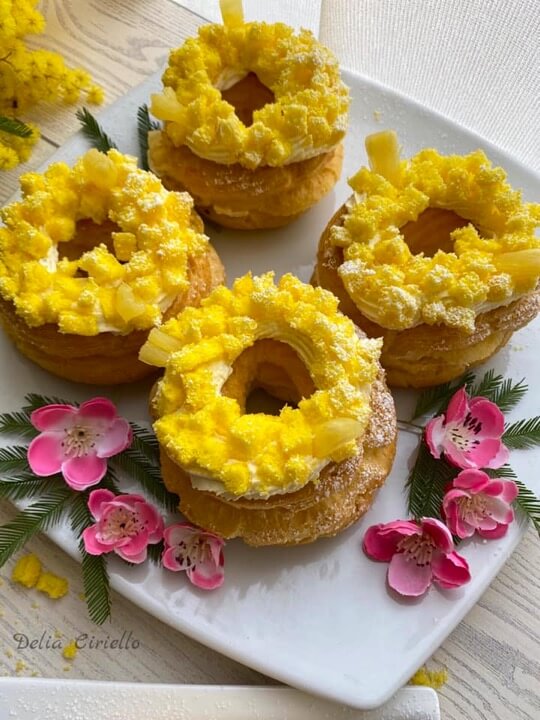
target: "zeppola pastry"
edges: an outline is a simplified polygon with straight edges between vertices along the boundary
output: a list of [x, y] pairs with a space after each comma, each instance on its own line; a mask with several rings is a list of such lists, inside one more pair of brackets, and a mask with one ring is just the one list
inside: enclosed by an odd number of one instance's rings
[[63, 163], [54, 163], [43, 174], [31, 173], [21, 176], [22, 198], [0, 211], [4, 226], [0, 228], [0, 319], [5, 331], [22, 353], [45, 369], [67, 379], [88, 383], [109, 384], [129, 382], [151, 374], [151, 368], [138, 360], [138, 353], [151, 328], [190, 305], [195, 305], [224, 279], [222, 264], [203, 233], [203, 223], [193, 210], [192, 199], [186, 194], [168, 192], [153, 174], [137, 169], [136, 160], [111, 149], [106, 155], [91, 149], [71, 168]]
[[307, 30], [296, 32], [285, 24], [244, 23], [240, 2], [222, 3], [224, 25], [202, 25], [196, 38], [189, 39], [170, 55], [168, 67], [163, 76], [164, 91], [152, 96], [151, 112], [165, 124], [163, 129], [149, 134], [149, 165], [168, 188], [186, 190], [193, 196], [197, 210], [203, 215], [226, 227], [244, 229], [268, 228], [286, 225], [320, 200], [335, 184], [341, 172], [343, 149], [341, 143], [347, 125], [349, 94], [341, 79], [337, 59]]
[[[237, 280], [231, 290], [220, 286], [197, 309], [189, 308], [150, 333], [140, 355], [142, 361], [166, 368], [163, 378], [156, 384], [150, 405], [161, 450], [162, 477], [168, 488], [180, 496], [180, 509], [191, 522], [226, 538], [241, 537], [250, 545], [283, 545], [304, 543], [340, 532], [365, 513], [390, 470], [395, 453], [396, 423], [393, 400], [387, 389], [379, 362], [380, 340], [367, 340], [337, 308], [337, 299], [324, 290], [306, 285], [288, 274], [275, 285], [272, 272], [259, 277], [245, 276]], [[246, 399], [254, 388], [262, 388], [285, 403], [278, 415], [246, 412]]]
[[363, 167], [349, 182], [354, 194], [330, 221], [320, 241], [313, 283], [329, 289], [340, 298], [340, 309], [370, 336], [384, 338], [381, 359], [390, 385], [421, 387], [447, 382], [490, 357], [508, 341], [513, 332], [530, 322], [539, 311], [540, 241], [534, 230], [540, 223], [540, 205], [522, 202], [520, 192], [511, 188], [502, 169], [493, 166], [481, 150], [462, 156], [443, 156], [433, 149], [425, 149], [408, 160], [400, 160], [396, 135], [388, 131], [368, 137], [366, 143], [371, 169]]

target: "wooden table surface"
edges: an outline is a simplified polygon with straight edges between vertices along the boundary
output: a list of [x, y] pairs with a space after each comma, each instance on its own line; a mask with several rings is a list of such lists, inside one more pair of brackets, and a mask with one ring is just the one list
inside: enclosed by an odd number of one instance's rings
[[[88, 623], [83, 602], [79, 598], [81, 583], [78, 565], [43, 536], [30, 544], [48, 569], [70, 579], [70, 596], [56, 602], [9, 583], [11, 563], [2, 570], [0, 596], [0, 674], [157, 682], [259, 684], [274, 682], [192, 641], [149, 616], [122, 597], [115, 595], [113, 623], [101, 629]], [[539, 720], [540, 710], [540, 547], [531, 529], [520, 546], [483, 598], [432, 658], [431, 667], [448, 669], [448, 683], [439, 691], [443, 720]], [[37, 44], [61, 51], [71, 64], [83, 64], [106, 90], [109, 104], [158, 68], [170, 47], [192, 34], [202, 20], [169, 0], [47, 0], [41, 4], [49, 26]], [[29, 163], [19, 170], [0, 174], [0, 201], [5, 201], [16, 188], [19, 173], [39, 166], [78, 126], [73, 109], [41, 108], [31, 119], [38, 121], [44, 135]], [[60, 635], [64, 642], [84, 633], [88, 634], [88, 646], [71, 662], [65, 661], [60, 650], [51, 647]], [[105, 639], [119, 639], [130, 631], [140, 645], [128, 651], [103, 650]], [[336, 33], [329, 23], [326, 2], [326, 37], [323, 13], [320, 37], [336, 47]], [[24, 640], [14, 641], [14, 633], [42, 639], [41, 648], [23, 650]], [[13, 507], [0, 501], [0, 523], [13, 515]]]

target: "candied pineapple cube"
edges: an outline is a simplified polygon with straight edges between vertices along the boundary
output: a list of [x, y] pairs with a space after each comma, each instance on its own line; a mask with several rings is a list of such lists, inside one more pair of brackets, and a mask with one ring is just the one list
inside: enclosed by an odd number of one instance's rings
[[398, 140], [397, 135], [395, 131], [386, 131], [378, 133], [372, 134], [366, 137], [365, 144], [371, 170], [392, 182], [397, 180], [399, 174], [400, 156]]

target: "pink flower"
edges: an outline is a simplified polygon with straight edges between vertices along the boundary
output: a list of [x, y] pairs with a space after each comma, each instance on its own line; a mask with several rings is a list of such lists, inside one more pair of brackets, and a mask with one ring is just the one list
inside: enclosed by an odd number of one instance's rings
[[167, 527], [164, 532], [165, 549], [162, 559], [163, 566], [172, 571], [185, 571], [190, 581], [199, 588], [210, 590], [220, 587], [224, 580], [224, 557], [223, 552], [224, 540], [213, 533], [202, 530], [187, 522], [182, 522]]
[[128, 421], [118, 416], [115, 405], [109, 399], [98, 397], [81, 404], [79, 408], [69, 405], [48, 405], [34, 411], [31, 416], [31, 422], [41, 433], [30, 444], [28, 450], [28, 461], [31, 469], [37, 476], [49, 476], [61, 471], [67, 484], [75, 490], [83, 490], [100, 482], [107, 470], [107, 463], [106, 459], [121, 452], [132, 443], [132, 432]]
[[466, 538], [471, 536], [476, 532], [484, 538], [501, 538], [507, 533], [509, 523], [513, 521], [514, 515], [511, 505], [518, 493], [517, 485], [513, 481], [501, 479], [491, 479], [485, 472], [471, 469], [460, 472], [452, 483], [452, 488], [445, 495], [443, 499], [443, 510], [447, 525], [451, 532], [461, 538]]
[[483, 397], [469, 398], [464, 388], [460, 388], [452, 398], [444, 415], [437, 416], [426, 425], [425, 436], [432, 455], [440, 459], [442, 452], [452, 464], [463, 469], [498, 468], [507, 462], [509, 451], [500, 440], [504, 430], [504, 417], [497, 405]]
[[467, 561], [455, 551], [452, 537], [447, 527], [435, 518], [423, 518], [420, 522], [399, 520], [370, 527], [366, 532], [363, 543], [364, 552], [370, 557], [376, 560], [390, 563], [388, 571], [388, 582], [390, 587], [402, 595], [415, 597], [423, 594], [433, 581], [445, 589], [457, 588], [471, 580]]
[[147, 556], [147, 545], [159, 543], [163, 537], [163, 520], [158, 511], [141, 496], [136, 494], [116, 495], [107, 489], [96, 489], [90, 493], [88, 507], [97, 523], [83, 531], [83, 539], [86, 552], [92, 555], [99, 555], [114, 552], [126, 561], [138, 564], [144, 562]]

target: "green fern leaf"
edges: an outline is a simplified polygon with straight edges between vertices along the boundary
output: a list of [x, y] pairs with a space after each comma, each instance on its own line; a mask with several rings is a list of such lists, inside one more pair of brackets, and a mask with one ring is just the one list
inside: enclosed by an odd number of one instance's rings
[[529, 419], [525, 419], [518, 421], [506, 426], [502, 439], [504, 444], [511, 449], [525, 449], [534, 447], [540, 444], [540, 416]]
[[32, 439], [40, 432], [32, 425], [28, 413], [21, 411], [20, 412], [4, 413], [0, 415], [0, 434], [9, 435], [16, 435], [23, 438]]
[[167, 490], [162, 480], [159, 465], [152, 463], [149, 458], [136, 449], [130, 448], [110, 460], [115, 467], [123, 471], [133, 480], [139, 483], [146, 492], [155, 500], [168, 510], [173, 511], [177, 508], [178, 502], [178, 497]]
[[518, 487], [519, 493], [514, 503], [518, 507], [529, 517], [538, 533], [540, 536], [540, 499], [519, 480], [515, 480]]
[[4, 447], [0, 449], [0, 477], [4, 475], [12, 475], [18, 473], [29, 473], [29, 468], [27, 454], [28, 449], [27, 446], [18, 446]]
[[112, 149], [116, 149], [117, 147], [113, 140], [105, 133], [94, 116], [89, 112], [87, 108], [81, 108], [76, 113], [76, 118], [80, 121], [82, 133], [92, 146], [98, 150], [105, 153]]
[[21, 410], [29, 415], [35, 410], [47, 405], [53, 405], [57, 404], [64, 405], [77, 405], [77, 403], [71, 402], [52, 396], [46, 396], [35, 393], [28, 393], [25, 397], [25, 404]]
[[133, 440], [131, 448], [137, 451], [148, 458], [152, 462], [159, 465], [159, 457], [160, 453], [159, 448], [159, 444], [155, 435], [153, 432], [135, 423], [131, 422], [130, 424], [133, 431]]
[[164, 545], [163, 541], [152, 545], [148, 545], [147, 549], [148, 553], [148, 558], [153, 564], [160, 565], [162, 556], [164, 549]]
[[140, 152], [140, 165], [145, 170], [149, 170], [148, 161], [148, 133], [153, 130], [158, 130], [162, 126], [157, 122], [150, 119], [148, 105], [144, 104], [138, 108], [137, 116], [138, 136]]
[[492, 469], [488, 468], [483, 470], [488, 475], [493, 478], [516, 479], [516, 475], [513, 469], [507, 464], [506, 464], [501, 467], [496, 469]]
[[440, 518], [442, 501], [446, 487], [458, 473], [459, 469], [449, 465], [444, 459], [435, 459], [431, 454], [425, 442], [421, 442], [415, 464], [408, 478], [406, 485], [406, 491], [408, 495], [408, 512], [417, 519], [424, 517], [431, 517]]
[[21, 512], [10, 522], [0, 527], [0, 567], [2, 567], [13, 554], [23, 547], [30, 538], [37, 533], [46, 530], [58, 522], [61, 518], [71, 493], [70, 489], [65, 485], [50, 492], [39, 500]]
[[25, 473], [13, 478], [0, 478], [0, 497], [14, 501], [44, 496], [51, 491], [65, 485], [63, 478], [57, 475], [45, 478]]
[[436, 408], [435, 414], [440, 414], [445, 410], [448, 403], [457, 390], [464, 386], [468, 391], [474, 380], [474, 373], [468, 372], [458, 380], [449, 382], [424, 390], [419, 397], [413, 415], [413, 420], [431, 411]]
[[495, 375], [494, 371], [490, 370], [484, 376], [481, 382], [470, 391], [473, 396], [482, 396], [487, 398], [498, 406], [502, 412], [507, 412], [517, 405], [527, 392], [528, 388], [524, 378], [516, 383], [511, 379], [506, 379], [501, 375]]
[[85, 550], [82, 540], [79, 546], [82, 558], [82, 570], [84, 593], [89, 615], [92, 621], [101, 626], [111, 615], [111, 608], [110, 585], [105, 556], [96, 556], [88, 554]]
[[34, 133], [33, 129], [29, 126], [17, 119], [12, 117], [0, 116], [0, 131], [21, 138], [30, 138]]

